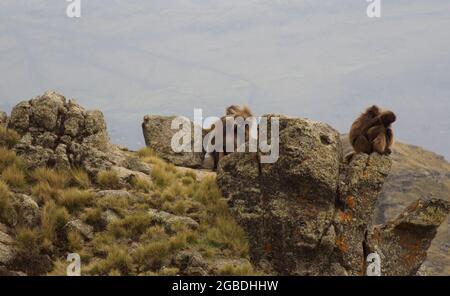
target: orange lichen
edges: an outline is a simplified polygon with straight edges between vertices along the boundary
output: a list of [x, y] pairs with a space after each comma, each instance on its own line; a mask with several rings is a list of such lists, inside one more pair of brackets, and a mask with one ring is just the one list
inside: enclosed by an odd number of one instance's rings
[[345, 253], [347, 253], [349, 248], [346, 242], [344, 241], [344, 237], [342, 236], [338, 236], [336, 239], [335, 243], [339, 250]]
[[351, 223], [353, 217], [351, 212], [350, 211], [344, 212], [340, 211], [338, 215], [339, 215], [339, 221], [342, 223]]
[[355, 205], [354, 197], [350, 195], [350, 196], [347, 197], [347, 201], [346, 201], [348, 208], [353, 209], [354, 209]]

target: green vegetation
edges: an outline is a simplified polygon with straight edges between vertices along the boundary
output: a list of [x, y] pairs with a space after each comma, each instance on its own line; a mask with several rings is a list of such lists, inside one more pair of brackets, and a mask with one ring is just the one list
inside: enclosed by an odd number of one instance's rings
[[[152, 166], [152, 183], [141, 177], [132, 177], [128, 188], [129, 196], [120, 193], [97, 197], [95, 191], [103, 190], [120, 189], [122, 185], [117, 174], [113, 171], [101, 171], [93, 179], [82, 169], [65, 170], [42, 167], [31, 170], [27, 169], [20, 157], [5, 144], [0, 144], [0, 222], [11, 228], [17, 241], [17, 257], [13, 264], [29, 274], [65, 275], [66, 259], [67, 253], [76, 252], [82, 257], [83, 265], [82, 273], [88, 275], [176, 275], [180, 273], [179, 267], [174, 265], [174, 258], [182, 250], [197, 251], [210, 261], [216, 258], [247, 258], [248, 244], [243, 232], [229, 214], [227, 205], [221, 196], [213, 176], [198, 180], [194, 171], [183, 171], [157, 157], [150, 149], [145, 148], [134, 154]], [[22, 219], [17, 219], [15, 195], [19, 193], [27, 194], [37, 202], [40, 208], [39, 222], [32, 226], [23, 224]], [[173, 224], [169, 227], [160, 221], [155, 221], [149, 213], [149, 209], [155, 209], [181, 216], [189, 217], [198, 222], [200, 226], [194, 230], [185, 225]], [[87, 227], [91, 226], [95, 234], [88, 239], [80, 230], [66, 224], [75, 219], [81, 220]], [[249, 266], [233, 266], [220, 270], [220, 274], [250, 274], [253, 270]], [[13, 143], [14, 134], [6, 130], [0, 130], [0, 143]]]

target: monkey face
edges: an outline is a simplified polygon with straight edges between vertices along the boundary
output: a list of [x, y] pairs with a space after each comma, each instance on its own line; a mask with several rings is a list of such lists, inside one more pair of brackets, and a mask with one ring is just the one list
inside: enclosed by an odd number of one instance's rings
[[381, 116], [381, 120], [384, 126], [388, 126], [392, 123], [396, 121], [396, 115], [391, 111], [384, 111]]

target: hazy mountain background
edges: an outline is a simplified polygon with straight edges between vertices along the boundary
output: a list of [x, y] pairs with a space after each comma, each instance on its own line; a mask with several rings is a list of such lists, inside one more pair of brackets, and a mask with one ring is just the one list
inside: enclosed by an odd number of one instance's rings
[[110, 0], [82, 1], [82, 19], [69, 19], [65, 14], [67, 2], [63, 0], [0, 0], [0, 109], [7, 111], [20, 99], [28, 99], [49, 89], [54, 89], [76, 99], [83, 105], [105, 112], [113, 141], [134, 148], [144, 145], [140, 125], [144, 114], [180, 114], [191, 116], [195, 107], [204, 109], [207, 115], [221, 115], [226, 104], [247, 102], [256, 113], [279, 112], [328, 122], [345, 133], [356, 115], [368, 105], [374, 103], [396, 110], [399, 119], [395, 126], [397, 137], [405, 142], [419, 145], [450, 158], [450, 0], [408, 0], [382, 1], [382, 19], [371, 19], [366, 16], [367, 1], [363, 0], [304, 1], [284, 0]]

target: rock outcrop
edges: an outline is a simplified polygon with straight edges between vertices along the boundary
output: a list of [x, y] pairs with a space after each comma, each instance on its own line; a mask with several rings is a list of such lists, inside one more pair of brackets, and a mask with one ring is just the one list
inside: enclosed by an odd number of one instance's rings
[[[402, 237], [409, 238], [412, 234], [398, 234], [398, 229], [402, 228], [405, 222], [396, 222], [381, 227], [382, 233], [380, 237], [385, 238], [394, 233], [400, 238], [386, 244], [383, 239], [377, 241], [374, 236], [368, 236], [374, 228], [372, 224], [376, 203], [382, 187], [391, 167], [391, 161], [389, 156], [357, 154], [349, 165], [343, 164], [341, 142], [339, 133], [325, 124], [303, 119], [280, 117], [280, 153], [278, 161], [273, 164], [260, 164], [254, 155], [237, 153], [231, 154], [222, 159], [217, 179], [224, 196], [228, 200], [232, 214], [247, 233], [250, 245], [250, 255], [252, 263], [265, 271], [283, 275], [363, 275], [366, 271], [366, 256], [373, 251], [378, 252], [381, 258], [382, 274], [415, 274], [434, 235], [437, 227], [445, 218], [449, 210], [448, 205], [443, 201], [421, 203], [421, 211], [411, 210], [405, 216], [410, 216], [413, 222], [406, 223], [413, 234], [418, 231], [417, 237], [407, 245], [403, 243]], [[418, 252], [410, 264], [397, 269], [391, 267], [397, 265], [397, 258], [404, 258], [412, 248]], [[413, 244], [420, 241], [420, 245], [414, 248]], [[397, 221], [405, 221], [400, 216]]]
[[[393, 152], [390, 156], [393, 163], [391, 171], [386, 179], [381, 193], [378, 199], [374, 219], [374, 224], [384, 224], [400, 215], [411, 202], [423, 198], [436, 197], [445, 200], [450, 201], [450, 165], [444, 157], [416, 146], [403, 143], [396, 141], [393, 148]], [[441, 225], [427, 253], [427, 257], [421, 268], [421, 274], [434, 275], [450, 275], [450, 215]], [[343, 135], [342, 138], [344, 155], [351, 151], [351, 147], [348, 140], [348, 136]]]
[[450, 209], [450, 203], [439, 199], [432, 198], [430, 199], [421, 199], [415, 202], [405, 209], [395, 220], [391, 221], [384, 225], [379, 225], [374, 228], [368, 237], [367, 244], [367, 248], [369, 252], [376, 252], [381, 256], [382, 266], [381, 274], [388, 275], [415, 275], [421, 266], [427, 255], [427, 251], [430, 246], [432, 241], [436, 234], [438, 228], [445, 219]]
[[146, 146], [151, 148], [163, 159], [176, 165], [185, 167], [198, 168], [202, 167], [202, 152], [193, 152], [194, 134], [194, 124], [189, 119], [185, 119], [186, 126], [190, 126], [191, 138], [191, 152], [174, 152], [171, 146], [172, 137], [180, 130], [171, 128], [172, 123], [176, 116], [145, 116], [142, 126]]
[[[82, 167], [93, 176], [100, 170], [108, 170], [114, 167], [124, 167], [128, 169], [134, 169], [136, 165], [134, 161], [116, 146], [110, 143], [103, 114], [99, 111], [87, 111], [73, 100], [68, 100], [63, 96], [54, 92], [47, 92], [41, 96], [20, 103], [14, 107], [8, 121], [8, 128], [12, 129], [19, 133], [21, 137], [20, 141], [14, 148], [30, 168], [45, 166], [61, 168]], [[148, 175], [150, 168], [141, 164], [138, 169]]]
[[2, 126], [6, 126], [7, 124], [7, 119], [8, 121], [7, 114], [5, 112], [1, 111], [0, 112], [0, 127]]

